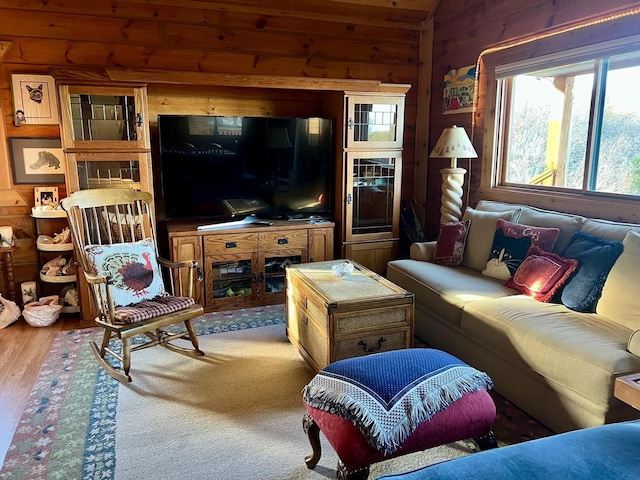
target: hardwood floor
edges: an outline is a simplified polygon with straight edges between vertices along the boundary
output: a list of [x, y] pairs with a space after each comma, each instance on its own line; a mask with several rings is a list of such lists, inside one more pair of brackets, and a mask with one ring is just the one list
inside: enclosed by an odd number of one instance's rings
[[91, 327], [95, 325], [90, 321], [84, 321], [76, 317], [61, 317], [56, 323], [49, 327], [32, 327], [21, 317], [18, 321], [0, 331], [0, 465], [2, 465], [16, 428], [42, 364], [58, 331]]

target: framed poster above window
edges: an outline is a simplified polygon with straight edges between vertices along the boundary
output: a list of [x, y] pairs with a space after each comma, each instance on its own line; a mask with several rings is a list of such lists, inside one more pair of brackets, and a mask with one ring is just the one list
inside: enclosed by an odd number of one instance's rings
[[9, 138], [14, 184], [65, 184], [65, 162], [60, 138]]
[[54, 77], [46, 75], [36, 75], [12, 74], [12, 87], [14, 107], [14, 122], [16, 126], [27, 124], [59, 124]]

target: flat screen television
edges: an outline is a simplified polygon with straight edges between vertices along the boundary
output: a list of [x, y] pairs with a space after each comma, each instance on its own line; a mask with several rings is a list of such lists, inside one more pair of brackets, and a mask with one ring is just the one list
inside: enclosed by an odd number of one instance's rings
[[278, 219], [305, 218], [315, 216], [328, 217], [332, 215], [333, 156], [332, 151], [332, 123], [331, 119], [315, 118], [187, 115], [158, 115], [158, 124], [162, 202], [164, 220], [189, 219], [234, 220], [253, 215], [259, 218]]

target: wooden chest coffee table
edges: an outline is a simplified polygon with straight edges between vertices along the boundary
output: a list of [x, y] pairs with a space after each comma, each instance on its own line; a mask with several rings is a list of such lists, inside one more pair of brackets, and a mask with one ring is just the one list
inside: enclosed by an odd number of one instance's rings
[[286, 304], [287, 336], [310, 366], [317, 371], [338, 360], [375, 353], [413, 347], [414, 298], [412, 294], [365, 267], [351, 261], [355, 268], [350, 278], [338, 279], [331, 271], [332, 266], [345, 260], [328, 261], [293, 265], [288, 267], [286, 273]]

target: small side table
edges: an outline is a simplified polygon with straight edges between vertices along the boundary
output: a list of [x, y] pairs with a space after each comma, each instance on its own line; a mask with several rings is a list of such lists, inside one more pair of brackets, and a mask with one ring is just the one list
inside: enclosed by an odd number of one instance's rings
[[4, 296], [9, 300], [17, 302], [13, 257], [13, 251], [17, 248], [14, 246], [12, 247], [0, 247], [0, 261], [3, 265], [2, 271], [4, 272], [4, 284], [7, 290]]
[[627, 375], [616, 378], [614, 386], [614, 396], [620, 400], [637, 409], [640, 410], [640, 372]]

